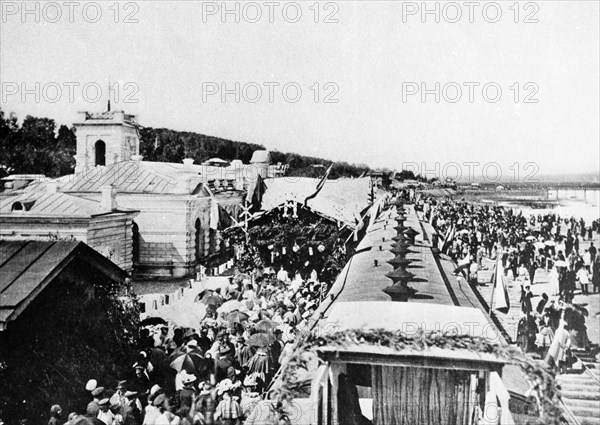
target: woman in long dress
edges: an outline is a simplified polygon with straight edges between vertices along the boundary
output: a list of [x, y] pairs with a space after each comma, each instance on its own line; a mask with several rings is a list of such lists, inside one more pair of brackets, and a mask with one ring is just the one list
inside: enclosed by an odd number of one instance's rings
[[555, 335], [547, 354], [545, 360], [549, 365], [558, 367], [559, 373], [564, 373], [566, 359], [567, 361], [567, 351], [571, 345], [571, 338], [567, 322], [563, 319], [561, 319], [560, 324], [555, 333]]
[[269, 361], [269, 357], [267, 352], [267, 348], [263, 347], [258, 347], [256, 353], [252, 356], [248, 362], [248, 374], [255, 373], [257, 377], [260, 377], [265, 383], [269, 381], [270, 375], [270, 370], [271, 366]]
[[588, 312], [582, 307], [577, 307], [573, 306], [566, 309], [564, 315], [565, 320], [568, 324], [572, 347], [581, 350], [587, 350], [589, 341], [588, 342], [587, 328], [585, 324], [585, 315]]
[[549, 274], [550, 286], [552, 290], [552, 295], [557, 296], [555, 295], [559, 295], [560, 291], [559, 278], [559, 274], [556, 266], [553, 266]]

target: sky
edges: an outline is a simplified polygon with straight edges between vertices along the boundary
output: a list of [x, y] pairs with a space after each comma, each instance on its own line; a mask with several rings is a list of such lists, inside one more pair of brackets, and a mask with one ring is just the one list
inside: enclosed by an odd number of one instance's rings
[[75, 2], [21, 2], [1, 0], [0, 57], [1, 107], [5, 112], [54, 118], [60, 124], [72, 124], [77, 118], [77, 111], [103, 111], [109, 94], [108, 83], [112, 82], [112, 108], [139, 115], [141, 125], [192, 131], [239, 141], [262, 144], [270, 149], [395, 169], [410, 169], [430, 177], [477, 177], [525, 180], [528, 176], [600, 171], [599, 112], [599, 5], [598, 1], [478, 2], [473, 7], [466, 2], [337, 1], [213, 2], [209, 1]]

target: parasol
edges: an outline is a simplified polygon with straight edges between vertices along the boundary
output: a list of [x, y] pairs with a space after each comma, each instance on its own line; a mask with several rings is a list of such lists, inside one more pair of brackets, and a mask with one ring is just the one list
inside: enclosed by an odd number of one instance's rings
[[268, 347], [273, 341], [274, 343], [274, 337], [269, 334], [265, 333], [257, 333], [250, 336], [247, 343], [249, 346], [256, 347]]
[[568, 265], [566, 261], [558, 260], [560, 261], [556, 261], [555, 264], [556, 267], [567, 267]]
[[230, 323], [241, 323], [246, 320], [248, 320], [249, 316], [248, 314], [237, 310], [236, 310], [229, 313], [225, 316], [225, 319]]
[[546, 241], [543, 243], [547, 246], [554, 246], [557, 244], [553, 241], [549, 240], [547, 241]]
[[530, 235], [526, 237], [525, 240], [528, 241], [535, 241], [538, 239], [534, 236]]
[[223, 302], [221, 298], [217, 296], [211, 295], [205, 297], [200, 301], [203, 303], [207, 305], [220, 306]]
[[148, 317], [140, 322], [141, 327], [147, 326], [164, 325], [168, 325], [167, 321], [162, 318], [158, 317]]
[[245, 308], [244, 304], [243, 303], [239, 301], [234, 299], [235, 300], [230, 300], [223, 303], [218, 309], [217, 307], [217, 312], [220, 313], [226, 314], [236, 310], [244, 310]]
[[204, 298], [207, 293], [207, 290], [202, 290], [202, 291], [198, 293], [194, 299], [194, 302], [201, 302], [203, 298]]
[[246, 280], [250, 282], [251, 278], [248, 274], [243, 273], [239, 273], [241, 274], [237, 274], [233, 279], [233, 282], [237, 284], [238, 283], [240, 283]]
[[199, 354], [195, 353], [187, 353], [181, 355], [176, 358], [170, 363], [170, 367], [178, 372], [184, 370], [188, 373], [192, 374], [196, 373], [204, 368], [205, 359]]
[[266, 333], [274, 331], [279, 325], [279, 323], [269, 319], [263, 319], [256, 324], [255, 327], [259, 332], [264, 332]]

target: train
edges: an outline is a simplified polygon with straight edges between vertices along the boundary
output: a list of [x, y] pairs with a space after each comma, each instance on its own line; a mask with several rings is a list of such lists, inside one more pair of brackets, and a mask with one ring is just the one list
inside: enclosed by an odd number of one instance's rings
[[[305, 425], [338, 424], [342, 425], [423, 424], [515, 424], [515, 419], [509, 408], [510, 394], [501, 378], [508, 359], [487, 350], [477, 350], [477, 341], [484, 341], [501, 346], [508, 344], [485, 311], [461, 285], [447, 277], [455, 267], [450, 260], [442, 258], [436, 250], [435, 231], [428, 223], [421, 220], [413, 205], [387, 202], [378, 216], [369, 223], [364, 236], [313, 317], [307, 335], [299, 340], [315, 342], [310, 351], [298, 346], [296, 363], [299, 367], [283, 364], [265, 400], [258, 404], [245, 424], [268, 425], [275, 423]], [[299, 381], [305, 381], [304, 391], [296, 391], [293, 397], [281, 397], [290, 385], [299, 388]]]

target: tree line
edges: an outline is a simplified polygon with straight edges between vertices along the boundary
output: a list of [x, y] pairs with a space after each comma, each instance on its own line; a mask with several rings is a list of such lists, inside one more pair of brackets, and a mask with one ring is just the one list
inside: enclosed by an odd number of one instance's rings
[[[62, 125], [58, 126], [53, 119], [34, 117], [28, 114], [20, 125], [15, 113], [6, 114], [0, 107], [0, 178], [9, 174], [42, 174], [52, 178], [73, 173], [75, 166], [76, 140], [75, 129]], [[254, 151], [266, 149], [263, 145], [234, 141], [192, 132], [177, 131], [163, 128], [140, 127], [139, 131], [140, 143], [140, 153], [146, 161], [181, 163], [184, 158], [193, 158], [197, 164], [215, 157], [228, 161], [239, 159], [245, 163], [249, 162]], [[280, 163], [289, 166], [288, 175], [302, 177], [322, 177], [333, 161], [320, 158], [276, 151], [271, 151], [272, 164]], [[335, 162], [328, 178], [357, 177], [372, 170], [365, 164], [350, 164], [346, 162]]]

